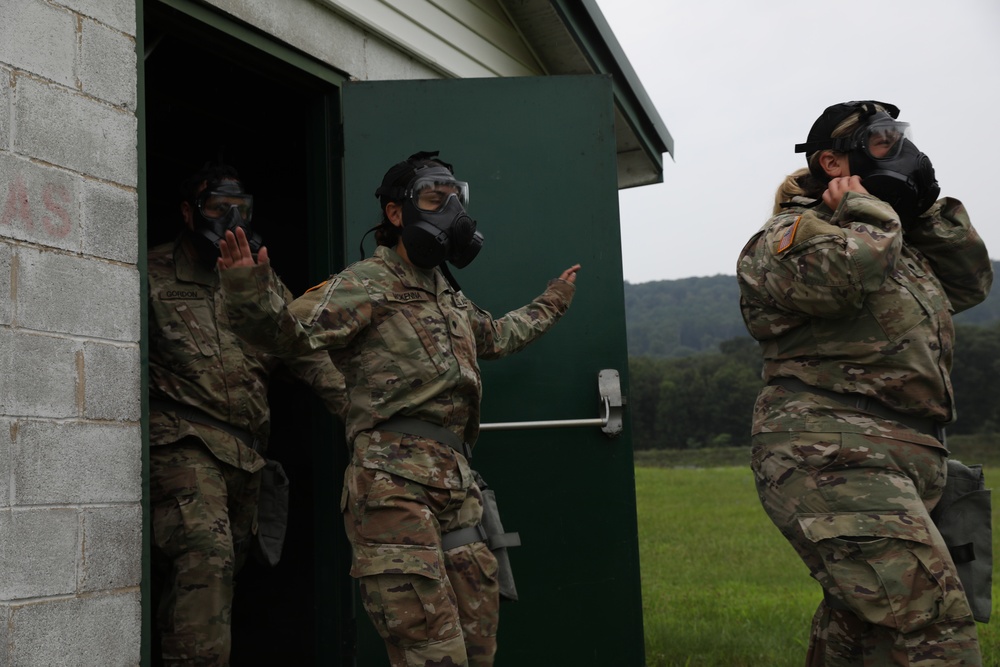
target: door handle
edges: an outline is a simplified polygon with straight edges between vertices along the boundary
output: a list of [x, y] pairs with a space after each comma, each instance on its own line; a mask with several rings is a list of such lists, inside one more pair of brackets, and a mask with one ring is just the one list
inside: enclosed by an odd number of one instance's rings
[[621, 390], [619, 372], [613, 369], [605, 369], [598, 372], [598, 387], [599, 397], [598, 408], [600, 416], [596, 418], [584, 419], [486, 423], [480, 424], [480, 431], [520, 430], [542, 428], [557, 428], [591, 426], [598, 426], [610, 438], [614, 438], [621, 434], [623, 427], [623, 418], [624, 400]]

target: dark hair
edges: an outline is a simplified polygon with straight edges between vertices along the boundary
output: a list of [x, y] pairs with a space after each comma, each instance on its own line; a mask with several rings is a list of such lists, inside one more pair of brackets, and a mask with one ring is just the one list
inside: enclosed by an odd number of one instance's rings
[[182, 181], [179, 190], [181, 200], [194, 204], [197, 194], [202, 183], [206, 183], [206, 188], [211, 188], [225, 180], [232, 180], [240, 182], [237, 170], [232, 166], [219, 162], [210, 161], [203, 164], [199, 170]]

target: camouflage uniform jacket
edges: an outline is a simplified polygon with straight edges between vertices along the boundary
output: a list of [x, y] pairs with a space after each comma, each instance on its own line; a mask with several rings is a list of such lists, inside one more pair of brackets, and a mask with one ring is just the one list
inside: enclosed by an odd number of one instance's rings
[[268, 267], [236, 268], [222, 272], [230, 318], [240, 335], [269, 351], [284, 353], [326, 349], [344, 376], [349, 394], [349, 409], [346, 419], [348, 442], [353, 442], [355, 455], [365, 467], [387, 471], [436, 488], [467, 488], [473, 482], [465, 458], [440, 442], [373, 429], [380, 423], [396, 415], [416, 418], [449, 429], [472, 445], [478, 436], [482, 387], [477, 358], [495, 359], [520, 350], [550, 328], [566, 312], [575, 290], [571, 283], [556, 279], [531, 303], [496, 320], [453, 289], [438, 269], [424, 270], [413, 267], [388, 247], [378, 246], [373, 257], [360, 261], [307, 293], [285, 309]]
[[[167, 400], [194, 407], [214, 418], [257, 437], [266, 443], [270, 429], [270, 415], [267, 401], [268, 377], [279, 361], [253, 350], [233, 333], [223, 304], [217, 269], [207, 270], [182, 240], [152, 248], [148, 255], [149, 307], [149, 391], [151, 400]], [[150, 410], [150, 444], [155, 447], [176, 442], [190, 435], [202, 441], [218, 460], [253, 473], [263, 467], [265, 459], [235, 436], [213, 427], [176, 417], [173, 413]], [[294, 375], [309, 384], [335, 413], [340, 414], [344, 406], [344, 383], [326, 355], [318, 354], [306, 359], [289, 359], [282, 362]], [[273, 280], [278, 297], [290, 303], [291, 295], [275, 275]]]
[[[776, 377], [795, 377], [809, 385], [840, 393], [861, 394], [905, 415], [947, 423], [955, 418], [953, 391], [950, 380], [954, 339], [952, 315], [982, 302], [989, 292], [993, 274], [987, 251], [960, 201], [944, 197], [904, 230], [891, 206], [867, 194], [848, 193], [835, 211], [805, 198], [794, 198], [792, 207], [771, 218], [743, 249], [737, 266], [743, 318], [751, 335], [760, 342], [764, 361], [762, 376], [766, 382]], [[756, 402], [753, 433], [780, 431], [857, 432], [941, 447], [933, 436], [921, 434], [894, 421], [873, 418], [830, 398], [766, 385]]]

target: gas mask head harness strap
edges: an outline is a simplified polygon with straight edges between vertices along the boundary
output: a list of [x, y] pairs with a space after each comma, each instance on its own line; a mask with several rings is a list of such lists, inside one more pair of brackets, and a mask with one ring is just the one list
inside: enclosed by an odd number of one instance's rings
[[[912, 220], [927, 210], [936, 200], [940, 191], [930, 159], [912, 143], [909, 123], [898, 121], [899, 109], [893, 105], [872, 100], [841, 103], [828, 107], [812, 126], [806, 142], [795, 145], [795, 153], [806, 153], [807, 159], [817, 151], [831, 150], [848, 155], [850, 173], [861, 177], [863, 185], [868, 192], [891, 205], [904, 223]], [[857, 129], [845, 136], [831, 137], [836, 128], [854, 114], [859, 114]], [[829, 180], [819, 163], [814, 162], [809, 165], [814, 176]]]
[[437, 158], [438, 152], [417, 152], [388, 170], [375, 194], [384, 210], [389, 203], [397, 203], [402, 205], [402, 223], [401, 238], [409, 260], [417, 267], [428, 269], [439, 266], [447, 272], [446, 261], [458, 268], [464, 268], [477, 256], [483, 244], [483, 235], [476, 230], [477, 224], [467, 213], [465, 208], [469, 200], [469, 185], [455, 179], [451, 165]]

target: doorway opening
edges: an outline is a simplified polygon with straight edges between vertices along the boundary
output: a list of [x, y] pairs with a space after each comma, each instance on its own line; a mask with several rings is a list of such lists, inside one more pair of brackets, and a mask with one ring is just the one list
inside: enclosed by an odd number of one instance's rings
[[[344, 257], [339, 209], [340, 177], [331, 124], [337, 122], [338, 87], [219, 29], [158, 1], [143, 3], [145, 100], [147, 235], [149, 248], [174, 241], [181, 228], [179, 185], [206, 162], [220, 160], [235, 167], [254, 200], [253, 223], [270, 252], [276, 272], [296, 296], [342, 267]], [[282, 378], [273, 375], [269, 397], [272, 415], [271, 436], [267, 457], [280, 460], [291, 481], [289, 523], [281, 562], [271, 569], [250, 560], [237, 576], [233, 615], [233, 667], [284, 664], [352, 665], [354, 638], [349, 555], [339, 509], [342, 472], [347, 460], [342, 427], [305, 386]]]

